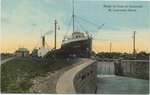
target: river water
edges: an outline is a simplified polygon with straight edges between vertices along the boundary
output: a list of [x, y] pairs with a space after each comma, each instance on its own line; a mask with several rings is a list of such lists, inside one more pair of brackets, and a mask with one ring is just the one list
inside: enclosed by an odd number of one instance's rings
[[114, 64], [109, 62], [98, 62], [97, 65], [97, 69], [98, 85], [97, 83], [98, 88], [97, 93], [100, 94], [148, 94], [149, 92], [149, 82], [148, 80], [138, 79], [126, 77], [116, 76], [114, 73], [115, 69], [114, 68]]

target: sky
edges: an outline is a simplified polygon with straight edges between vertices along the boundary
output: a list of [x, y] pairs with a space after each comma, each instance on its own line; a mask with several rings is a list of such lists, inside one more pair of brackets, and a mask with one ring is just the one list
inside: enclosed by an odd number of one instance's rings
[[[150, 52], [150, 46], [149, 42], [150, 38], [150, 2], [146, 1], [112, 1], [90, 0], [75, 0], [75, 22], [76, 30], [83, 31], [88, 31], [93, 37], [93, 44], [92, 46], [94, 51], [99, 52], [105, 51], [109, 51], [109, 43], [112, 42], [112, 51], [117, 52], [132, 52], [132, 41], [133, 31], [136, 31], [136, 51], [145, 51]], [[2, 37], [1, 42], [1, 52], [14, 52], [17, 48], [22, 47], [28, 48], [31, 52], [32, 49], [41, 45], [41, 35], [43, 35], [47, 32], [50, 31], [48, 35], [46, 35], [46, 39], [47, 47], [52, 48], [54, 47], [54, 20], [56, 19], [60, 28], [57, 33], [57, 48], [60, 48], [62, 39], [63, 39], [64, 35], [68, 35], [72, 33], [71, 27], [72, 19], [71, 20], [72, 12], [72, 0], [1, 0], [1, 33]], [[111, 6], [131, 6], [129, 9], [134, 9], [137, 11], [114, 11], [121, 8], [115, 8]], [[104, 26], [99, 29], [97, 28], [104, 24]], [[109, 8], [113, 11], [108, 11]], [[124, 9], [128, 9], [129, 8], [122, 8]]]

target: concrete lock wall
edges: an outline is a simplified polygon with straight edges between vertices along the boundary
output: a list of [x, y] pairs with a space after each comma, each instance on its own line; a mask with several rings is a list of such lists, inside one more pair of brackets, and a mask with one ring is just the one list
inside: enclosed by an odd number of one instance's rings
[[119, 60], [115, 62], [115, 74], [118, 75], [132, 77], [144, 79], [149, 79], [149, 61], [147, 60]]
[[96, 68], [96, 61], [90, 59], [86, 59], [86, 61], [83, 61], [84, 63], [78, 66], [73, 68], [62, 75], [59, 79], [56, 86], [56, 92], [59, 93], [64, 94], [68, 94], [71, 93], [69, 94], [81, 93], [79, 94], [86, 93], [96, 93], [97, 86], [96, 85], [97, 81]]
[[96, 64], [97, 63], [92, 63], [94, 64], [89, 65], [77, 73], [74, 79], [74, 86], [77, 94], [78, 93], [96, 93], [97, 86], [96, 88], [97, 79]]

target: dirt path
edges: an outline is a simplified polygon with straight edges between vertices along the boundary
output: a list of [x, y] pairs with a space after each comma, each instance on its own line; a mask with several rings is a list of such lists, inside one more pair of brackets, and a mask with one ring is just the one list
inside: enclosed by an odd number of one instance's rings
[[9, 61], [14, 59], [16, 57], [12, 57], [5, 59], [1, 61], [1, 64], [3, 64]]
[[82, 63], [80, 59], [77, 63], [72, 64], [72, 65], [65, 68], [59, 70], [52, 73], [53, 72], [49, 72], [46, 77], [37, 77], [33, 79], [32, 78], [33, 85], [30, 89], [30, 92], [33, 93], [56, 93], [56, 87], [57, 81], [62, 74], [66, 71], [74, 67], [75, 66], [76, 66]]

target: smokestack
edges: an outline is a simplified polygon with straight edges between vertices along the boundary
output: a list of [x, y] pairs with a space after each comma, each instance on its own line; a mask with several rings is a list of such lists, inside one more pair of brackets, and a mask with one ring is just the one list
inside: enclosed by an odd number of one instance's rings
[[42, 36], [42, 47], [46, 48], [45, 47], [45, 36]]

